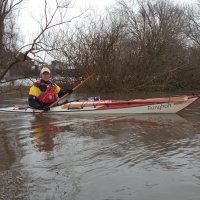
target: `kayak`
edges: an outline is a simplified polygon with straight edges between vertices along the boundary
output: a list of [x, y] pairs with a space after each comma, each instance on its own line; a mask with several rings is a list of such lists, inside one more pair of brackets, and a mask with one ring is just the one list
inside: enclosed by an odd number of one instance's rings
[[[43, 112], [43, 114], [59, 114], [57, 113], [64, 114], [68, 113], [71, 114], [146, 114], [150, 113], [153, 114], [178, 113], [184, 110], [189, 107], [200, 98], [200, 95], [194, 95], [190, 96], [181, 96], [162, 98], [141, 99], [137, 99], [126, 101], [121, 101], [103, 100], [97, 99], [99, 100], [86, 100], [70, 102], [62, 105], [52, 107], [49, 112]], [[42, 110], [37, 110], [30, 107], [26, 105], [14, 105], [12, 106], [4, 107], [0, 108], [0, 112], [8, 112], [29, 113], [40, 113]]]

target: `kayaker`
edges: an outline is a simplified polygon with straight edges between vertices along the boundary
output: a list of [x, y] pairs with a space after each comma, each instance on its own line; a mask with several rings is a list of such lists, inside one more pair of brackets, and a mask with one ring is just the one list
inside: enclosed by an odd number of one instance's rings
[[51, 76], [51, 72], [49, 68], [45, 67], [44, 69], [43, 67], [40, 73], [41, 79], [33, 84], [30, 89], [29, 92], [29, 96], [28, 100], [29, 106], [33, 108], [42, 110], [46, 111], [50, 110], [50, 107], [49, 106], [53, 103], [59, 98], [66, 94], [67, 93], [71, 94], [74, 91], [71, 89], [65, 89], [67, 90], [62, 89], [56, 84], [50, 80]]

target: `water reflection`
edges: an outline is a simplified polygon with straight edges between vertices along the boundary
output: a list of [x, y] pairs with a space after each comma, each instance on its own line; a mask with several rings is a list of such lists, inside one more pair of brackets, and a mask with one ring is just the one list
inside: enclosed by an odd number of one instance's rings
[[[16, 143], [23, 153], [17, 155], [20, 160], [17, 165], [10, 162], [3, 170], [14, 170], [18, 171], [26, 176], [18, 191], [19, 197], [26, 199], [72, 199], [76, 200], [99, 199], [144, 199], [153, 200], [153, 197], [144, 197], [142, 191], [151, 192], [153, 196], [157, 195], [158, 199], [167, 199], [167, 195], [163, 198], [162, 193], [171, 191], [171, 181], [175, 179], [174, 185], [180, 188], [178, 191], [182, 191], [184, 184], [193, 181], [194, 181], [198, 187], [199, 181], [199, 138], [199, 123], [197, 119], [193, 120], [192, 115], [184, 117], [168, 114], [170, 115], [94, 115], [90, 116], [62, 115], [23, 116], [19, 115], [15, 118], [8, 117], [3, 116], [1, 119], [3, 131], [0, 132], [0, 138], [5, 134], [4, 139], [0, 139], [3, 144], [11, 140], [15, 139]], [[0, 151], [1, 155], [7, 157], [6, 146], [1, 144]], [[174, 191], [171, 199], [179, 199]], [[4, 186], [4, 193], [11, 190]], [[192, 196], [194, 197], [198, 196], [198, 190]], [[187, 191], [194, 187], [189, 185]], [[160, 194], [156, 193], [159, 189]], [[162, 176], [162, 180], [158, 179]]]
[[70, 131], [72, 130], [69, 124], [61, 127], [57, 125], [57, 122], [59, 122], [59, 120], [55, 118], [52, 118], [44, 116], [38, 116], [40, 115], [34, 117], [36, 118], [32, 121], [31, 122], [31, 131], [33, 139], [32, 142], [38, 149], [40, 151], [52, 151], [57, 144], [56, 144], [55, 140], [54, 140], [57, 135], [64, 131]]
[[105, 122], [112, 123], [127, 123], [132, 125], [136, 127], [147, 128], [155, 128], [161, 126], [170, 126], [175, 125], [175, 126], [189, 121], [180, 116], [175, 114], [167, 114], [163, 115], [157, 114], [137, 114], [139, 115], [135, 115], [122, 117], [117, 118], [115, 117], [108, 119], [105, 120]]
[[[81, 151], [88, 152], [85, 160], [89, 160], [92, 163], [96, 163], [96, 158], [108, 156], [114, 158], [119, 158], [116, 163], [116, 167], [127, 165], [131, 167], [144, 162], [149, 162], [149, 165], [155, 164], [167, 169], [176, 167], [180, 167], [180, 165], [173, 161], [169, 161], [172, 156], [180, 153], [190, 146], [193, 141], [188, 142], [188, 138], [192, 137], [192, 139], [197, 132], [198, 134], [198, 129], [190, 122], [186, 119], [177, 115], [135, 115], [133, 116], [122, 116], [114, 117], [110, 116], [104, 117], [96, 117], [95, 115], [93, 121], [88, 118], [79, 118], [79, 122], [73, 127], [75, 135], [81, 137], [90, 137], [94, 140], [86, 139], [81, 142], [85, 145]], [[190, 156], [193, 160], [192, 154], [189, 150], [185, 156]], [[169, 160], [163, 163], [163, 158], [168, 158]], [[198, 144], [194, 141], [192, 145], [196, 146]], [[114, 162], [112, 162], [113, 168], [114, 166]]]

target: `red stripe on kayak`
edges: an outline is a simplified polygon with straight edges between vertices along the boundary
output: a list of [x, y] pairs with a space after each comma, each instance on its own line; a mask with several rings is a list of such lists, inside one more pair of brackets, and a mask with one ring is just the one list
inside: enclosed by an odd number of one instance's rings
[[97, 110], [112, 109], [122, 108], [135, 107], [145, 106], [155, 104], [157, 104], [157, 102], [153, 103], [152, 102], [150, 103], [143, 102], [139, 103], [133, 102], [112, 102], [114, 103], [109, 103], [102, 106], [96, 109]]

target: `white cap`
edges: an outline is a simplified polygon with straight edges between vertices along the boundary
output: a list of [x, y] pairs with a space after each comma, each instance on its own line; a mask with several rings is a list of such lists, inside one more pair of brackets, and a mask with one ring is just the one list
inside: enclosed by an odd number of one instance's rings
[[42, 68], [40, 73], [43, 74], [44, 72], [48, 72], [51, 73], [50, 69], [46, 67], [45, 67], [43, 68]]

